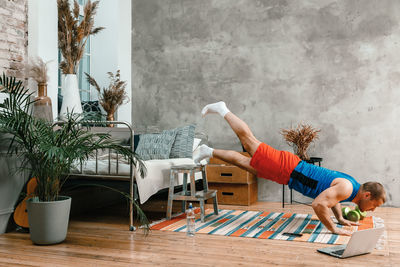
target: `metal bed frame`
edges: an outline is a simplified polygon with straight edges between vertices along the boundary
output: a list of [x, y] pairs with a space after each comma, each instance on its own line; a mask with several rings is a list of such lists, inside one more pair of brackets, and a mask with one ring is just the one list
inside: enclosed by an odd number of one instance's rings
[[[96, 150], [95, 158], [96, 162], [95, 173], [93, 174], [83, 173], [83, 169], [82, 162], [80, 164], [79, 172], [75, 173], [76, 172], [67, 174], [72, 177], [79, 178], [79, 177], [83, 178], [120, 181], [129, 181], [130, 183], [129, 188], [130, 192], [129, 211], [130, 223], [129, 230], [133, 231], [137, 229], [133, 225], [133, 201], [137, 201], [139, 197], [137, 183], [136, 185], [132, 162], [128, 162], [130, 166], [129, 175], [120, 175], [118, 165], [119, 167], [118, 153], [115, 161], [111, 157], [111, 150], [109, 150], [108, 155], [108, 174], [99, 173], [98, 166], [98, 153]], [[132, 127], [128, 122], [120, 121], [82, 121], [81, 124], [82, 126], [97, 130], [93, 132], [108, 133], [112, 134], [115, 129], [128, 129], [122, 133], [125, 133], [129, 131], [130, 142], [129, 140], [129, 146], [132, 151], [134, 151], [134, 131]], [[208, 137], [205, 133], [201, 132], [197, 132], [194, 136], [202, 139], [202, 143], [209, 144]], [[116, 172], [111, 174], [111, 163], [112, 161], [116, 163]], [[106, 127], [103, 125], [110, 125], [110, 124], [126, 126], [126, 127]], [[64, 123], [62, 122], [58, 122], [55, 124]], [[96, 125], [102, 126], [98, 128]], [[103, 129], [99, 132], [98, 129]]]
[[[130, 168], [129, 175], [125, 175], [119, 174], [119, 166], [118, 153], [115, 161], [111, 157], [112, 150], [108, 150], [108, 173], [99, 173], [98, 166], [98, 151], [96, 151], [95, 158], [96, 164], [94, 174], [83, 173], [83, 165], [82, 161], [79, 165], [80, 165], [79, 172], [75, 173], [76, 172], [67, 174], [74, 178], [89, 178], [105, 180], [124, 181], [129, 181], [130, 185], [129, 186], [130, 195], [129, 208], [129, 213], [130, 223], [129, 230], [133, 231], [137, 229], [133, 225], [133, 201], [136, 201], [138, 198], [138, 191], [135, 181], [134, 173], [133, 168], [133, 164], [129, 161]], [[84, 127], [88, 127], [92, 129], [95, 127], [96, 131], [95, 132], [112, 134], [114, 129], [128, 129], [123, 133], [127, 133], [129, 130], [129, 135], [130, 139], [129, 144], [125, 147], [129, 147], [133, 152], [134, 148], [134, 132], [131, 126], [128, 122], [120, 121], [82, 121], [81, 124]], [[111, 174], [111, 165], [112, 161], [116, 163], [116, 172]], [[125, 125], [126, 127], [106, 127], [103, 125], [111, 125], [109, 124], [120, 125]], [[58, 122], [55, 124], [61, 124], [64, 122]], [[101, 131], [97, 131], [97, 129], [102, 129]]]

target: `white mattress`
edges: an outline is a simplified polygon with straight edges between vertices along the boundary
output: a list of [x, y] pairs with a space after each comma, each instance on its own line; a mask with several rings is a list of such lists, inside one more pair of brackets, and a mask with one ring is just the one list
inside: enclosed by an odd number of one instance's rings
[[[110, 173], [109, 170], [109, 164], [108, 160], [102, 159], [104, 160], [98, 160], [98, 173], [100, 174], [109, 175], [107, 174], [117, 175], [116, 166], [117, 165], [115, 161], [111, 159], [110, 169]], [[96, 174], [96, 162], [94, 159], [90, 159], [86, 161], [85, 162], [82, 167], [82, 173], [90, 175], [91, 174]], [[123, 161], [119, 161], [118, 166], [118, 175], [125, 176], [129, 177], [130, 169], [130, 165]], [[78, 165], [71, 170], [72, 173], [79, 173], [80, 171], [80, 166]]]
[[[147, 169], [147, 175], [143, 178], [140, 177], [140, 173], [136, 170], [133, 171], [135, 176], [139, 194], [140, 202], [142, 204], [148, 200], [149, 198], [160, 190], [169, 187], [170, 171], [171, 166], [186, 164], [194, 164], [193, 159], [187, 158], [174, 158], [176, 159], [154, 160], [150, 160], [144, 161]], [[82, 167], [82, 172], [85, 174], [95, 174], [96, 162], [95, 160], [87, 160]], [[100, 174], [109, 175], [109, 164], [108, 159], [98, 160], [98, 173]], [[126, 176], [129, 177], [130, 167], [124, 160], [120, 160], [118, 166], [118, 175]], [[116, 169], [116, 161], [111, 159], [110, 174], [115, 175], [117, 174]], [[179, 174], [178, 181], [175, 181], [175, 185], [181, 185], [183, 182], [183, 174]], [[199, 172], [195, 174], [195, 179], [197, 180], [202, 178], [201, 173]], [[78, 165], [70, 172], [75, 173], [80, 172]], [[188, 183], [190, 183], [190, 179], [188, 179]]]

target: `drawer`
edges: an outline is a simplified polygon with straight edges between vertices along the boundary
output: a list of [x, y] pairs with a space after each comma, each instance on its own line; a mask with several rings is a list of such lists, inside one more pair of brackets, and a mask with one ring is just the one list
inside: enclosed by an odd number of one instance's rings
[[246, 184], [250, 184], [258, 182], [255, 175], [244, 170], [238, 167], [230, 165], [229, 166], [223, 165], [214, 165], [208, 164], [206, 167], [206, 173], [208, 182], [231, 183]]
[[[258, 193], [257, 183], [247, 184], [236, 184], [214, 183], [209, 183], [209, 188], [212, 189], [217, 190], [217, 200], [219, 204], [236, 205], [250, 205], [256, 202], [258, 197], [257, 195]], [[212, 203], [212, 199], [211, 201], [206, 203]]]

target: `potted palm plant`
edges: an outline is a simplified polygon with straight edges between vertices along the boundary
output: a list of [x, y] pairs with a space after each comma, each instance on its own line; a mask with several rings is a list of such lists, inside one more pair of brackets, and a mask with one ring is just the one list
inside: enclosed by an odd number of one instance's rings
[[[31, 106], [35, 102], [20, 83], [3, 75], [0, 82], [8, 96], [0, 107], [0, 134], [7, 134], [10, 143], [8, 151], [17, 153], [21, 161], [21, 169], [28, 169], [37, 182], [35, 197], [28, 199], [27, 204], [30, 232], [32, 241], [36, 244], [52, 244], [62, 242], [66, 237], [71, 199], [68, 197], [59, 195], [61, 187], [68, 177], [64, 175], [77, 162], [86, 160], [98, 150], [111, 149], [122, 155], [126, 156], [141, 172], [144, 177], [145, 168], [143, 163], [134, 152], [112, 140], [109, 134], [95, 133], [90, 132], [88, 128], [83, 128], [76, 115], [67, 113], [66, 121], [61, 124], [54, 125], [43, 119], [32, 116]], [[148, 220], [134, 199], [130, 199], [135, 205], [140, 223], [148, 227]]]

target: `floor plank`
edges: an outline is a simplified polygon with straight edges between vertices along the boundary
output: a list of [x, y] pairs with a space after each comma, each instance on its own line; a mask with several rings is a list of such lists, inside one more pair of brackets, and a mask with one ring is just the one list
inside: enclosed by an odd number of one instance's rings
[[[67, 239], [63, 243], [50, 246], [34, 246], [26, 233], [12, 232], [0, 235], [0, 266], [133, 266], [188, 266], [309, 266], [366, 266], [370, 265], [389, 266], [398, 266], [400, 259], [400, 208], [381, 207], [373, 214], [384, 219], [387, 233], [387, 242], [383, 250], [374, 250], [371, 254], [345, 259], [338, 259], [318, 253], [316, 249], [328, 245], [303, 242], [295, 242], [199, 234], [193, 237], [188, 237], [183, 233], [179, 233], [164, 231], [151, 231], [147, 236], [140, 230], [133, 232], [128, 231], [126, 215], [115, 211], [85, 215], [71, 218]], [[258, 202], [251, 206], [234, 206], [220, 205], [220, 208], [282, 212], [313, 213], [310, 206], [298, 204], [287, 205], [283, 209], [280, 203]], [[162, 218], [165, 212], [165, 203], [155, 201], [146, 208], [152, 214], [151, 219], [156, 220]], [[175, 212], [179, 211], [179, 204], [173, 208]]]

